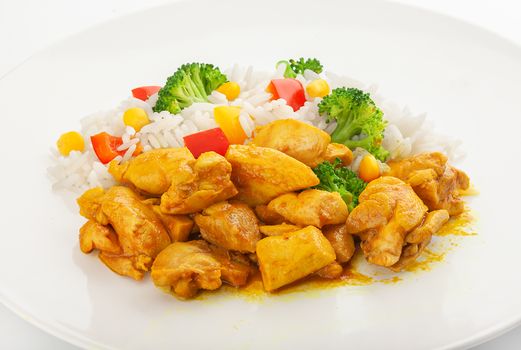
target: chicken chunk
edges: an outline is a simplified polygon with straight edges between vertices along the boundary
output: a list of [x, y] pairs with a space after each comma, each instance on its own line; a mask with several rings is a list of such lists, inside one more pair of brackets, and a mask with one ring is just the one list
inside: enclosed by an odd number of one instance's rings
[[277, 120], [263, 126], [256, 128], [252, 142], [256, 146], [272, 148], [280, 151], [292, 157], [313, 168], [320, 163], [326, 152], [327, 147], [331, 140], [330, 135], [322, 130], [306, 123], [293, 119], [285, 119], [281, 120]]
[[396, 263], [389, 267], [393, 271], [398, 272], [413, 262], [418, 258], [429, 243], [430, 243], [431, 238], [429, 235], [429, 238], [425, 240], [418, 244], [407, 244], [403, 249], [402, 254], [400, 258]]
[[327, 147], [326, 151], [323, 157], [322, 161], [327, 161], [332, 163], [338, 158], [340, 159], [343, 166], [347, 166], [351, 164], [353, 160], [353, 152], [346, 146], [342, 144], [334, 143], [330, 143]]
[[421, 224], [405, 237], [406, 244], [403, 248], [399, 261], [389, 268], [394, 271], [399, 271], [401, 270], [413, 262], [418, 258], [429, 243], [430, 243], [432, 235], [436, 233], [450, 218], [448, 211], [442, 209], [428, 213]]
[[309, 167], [295, 159], [281, 152], [271, 148], [257, 147], [253, 145], [231, 145], [226, 154], [226, 158], [231, 164], [233, 169], [232, 174], [232, 180], [236, 185], [239, 192], [236, 198], [252, 206], [266, 204], [272, 199], [282, 194], [292, 191], [296, 191], [317, 185], [320, 181]]
[[88, 254], [95, 249], [113, 254], [120, 254], [122, 250], [119, 244], [117, 235], [111, 227], [100, 224], [94, 221], [88, 220], [80, 229], [79, 239], [81, 252]]
[[152, 264], [153, 260], [150, 256], [144, 255], [139, 255], [135, 257], [130, 258], [123, 255], [117, 254], [115, 255], [102, 251], [101, 250], [98, 256], [101, 261], [111, 270], [116, 273], [122, 276], [130, 277], [136, 280], [141, 280], [144, 276], [144, 272], [148, 271]]
[[206, 242], [201, 240], [186, 242], [176, 242], [171, 244], [158, 255], [153, 264], [151, 270], [151, 276], [153, 281], [156, 286], [168, 292], [171, 292], [182, 298], [192, 298], [200, 289], [211, 290], [218, 289], [221, 285], [221, 265], [214, 255]]
[[169, 235], [160, 220], [151, 208], [141, 202], [141, 198], [129, 188], [120, 186], [114, 186], [106, 192], [102, 205], [102, 211], [108, 218], [109, 223], [114, 229], [117, 234], [125, 255], [144, 254], [153, 258], [170, 243]]
[[167, 192], [162, 195], [160, 205], [162, 213], [171, 214], [188, 214], [198, 212], [211, 205], [233, 197], [237, 194], [237, 190], [231, 180], [231, 176], [232, 168], [229, 162], [222, 156], [214, 152], [207, 152], [200, 155], [189, 172], [190, 176], [177, 176], [172, 179], [172, 183]]
[[359, 204], [350, 214], [346, 223], [346, 232], [352, 234], [358, 234], [362, 240], [361, 247], [367, 260], [375, 264], [389, 267], [396, 263], [400, 258], [406, 235], [420, 224], [428, 210], [421, 200], [409, 186], [399, 179], [388, 176], [384, 176], [370, 182], [359, 197]]
[[335, 252], [336, 256], [336, 261], [341, 264], [348, 262], [351, 259], [355, 252], [355, 245], [354, 240], [351, 234], [347, 233], [345, 224], [339, 224], [337, 225], [331, 225], [324, 227], [323, 232], [324, 236], [328, 239], [332, 246]]
[[346, 204], [337, 192], [330, 192], [313, 189], [309, 189], [298, 194], [294, 193], [288, 193], [280, 196], [272, 200], [268, 205], [268, 209], [276, 212], [293, 224], [303, 226], [312, 225], [320, 228], [325, 225], [345, 223], [348, 216], [348, 209]]
[[108, 219], [103, 213], [101, 209], [101, 205], [105, 194], [105, 190], [100, 187], [96, 187], [86, 191], [77, 199], [77, 203], [79, 207], [79, 211], [80, 215], [81, 215], [89, 220], [96, 222], [102, 225], [108, 225]]
[[185, 178], [191, 174], [191, 167], [195, 161], [195, 159], [189, 150], [185, 147], [181, 148], [176, 148], [158, 149], [147, 151], [124, 163], [120, 164], [114, 161], [109, 164], [109, 171], [118, 182], [135, 186], [136, 189], [147, 194], [159, 196], [166, 192], [169, 188], [174, 177], [180, 177]]
[[302, 227], [294, 225], [283, 223], [282, 224], [276, 225], [263, 225], [259, 227], [261, 233], [267, 236], [272, 236], [281, 235], [285, 233], [293, 232], [301, 229]]
[[[92, 217], [103, 217], [102, 222], [98, 222], [99, 226], [108, 223], [113, 229], [100, 227], [93, 224], [87, 224], [80, 232], [80, 246], [87, 251], [89, 236], [95, 248], [101, 249], [100, 258], [108, 267], [117, 273], [131, 277], [138, 280], [143, 278], [144, 272], [148, 271], [154, 258], [170, 243], [170, 238], [165, 228], [150, 206], [142, 202], [142, 198], [128, 187], [115, 186], [104, 193], [97, 191], [95, 201], [100, 205], [96, 207], [98, 212]], [[113, 248], [103, 249], [107, 241], [102, 245], [98, 239], [102, 235], [101, 230], [112, 243], [117, 242], [110, 233], [114, 232], [121, 249], [117, 251]], [[92, 192], [79, 198], [80, 208], [85, 205], [85, 197], [92, 197]], [[87, 205], [87, 208], [94, 208]]]
[[187, 241], [191, 233], [194, 226], [194, 222], [189, 216], [185, 215], [174, 215], [164, 214], [160, 209], [159, 205], [154, 205], [152, 208], [156, 214], [157, 214], [164, 226], [167, 230], [169, 235], [172, 242], [176, 242], [180, 241], [182, 242]]
[[199, 228], [202, 237], [209, 242], [226, 249], [244, 252], [255, 252], [256, 242], [262, 238], [258, 226], [258, 221], [253, 211], [246, 204], [235, 201], [231, 202], [221, 202], [213, 205], [205, 209], [202, 213], [195, 216], [195, 221]]
[[288, 233], [278, 236], [267, 237], [261, 240], [257, 244], [257, 255], [264, 286], [267, 291], [273, 291], [281, 287], [291, 283], [315, 272], [335, 261], [335, 253], [333, 248], [329, 242], [323, 235], [320, 230], [313, 226], [309, 226], [297, 231]]
[[419, 197], [423, 200], [430, 210], [446, 209], [450, 215], [456, 215], [462, 213], [464, 209], [464, 203], [459, 197], [459, 192], [468, 189], [469, 185], [469, 178], [465, 173], [453, 167], [447, 163], [447, 157], [441, 153], [437, 152], [425, 153], [401, 160], [389, 162], [390, 170], [386, 175], [397, 177], [410, 184]]
[[244, 286], [247, 283], [249, 275], [253, 273], [254, 269], [251, 265], [248, 258], [236, 252], [231, 252], [223, 248], [212, 245], [209, 245], [213, 255], [221, 265], [221, 279], [234, 287]]
[[276, 225], [284, 223], [285, 218], [281, 216], [281, 215], [274, 211], [269, 209], [267, 205], [259, 205], [255, 207], [255, 212], [260, 221], [266, 224], [271, 225]]
[[428, 239], [442, 227], [450, 218], [449, 214], [447, 210], [442, 209], [430, 212], [426, 215], [424, 221], [420, 226], [416, 228], [406, 236], [406, 242], [413, 244], [418, 244]]
[[317, 276], [328, 279], [335, 279], [339, 278], [342, 274], [343, 272], [343, 268], [338, 262], [334, 261], [316, 272], [315, 273]]

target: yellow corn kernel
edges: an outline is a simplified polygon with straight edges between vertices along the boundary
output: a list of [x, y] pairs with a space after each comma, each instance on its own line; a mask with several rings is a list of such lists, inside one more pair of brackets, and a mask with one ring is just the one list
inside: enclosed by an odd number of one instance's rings
[[218, 89], [217, 87], [217, 91], [225, 95], [227, 99], [227, 100], [232, 101], [238, 97], [240, 93], [240, 85], [235, 82], [229, 82], [222, 84]]
[[144, 109], [137, 107], [127, 109], [123, 115], [123, 120], [124, 124], [133, 128], [137, 132], [141, 130], [141, 128], [150, 123], [150, 121], [146, 112]]
[[379, 177], [380, 177], [380, 171], [378, 163], [374, 156], [368, 153], [362, 160], [359, 167], [359, 177], [366, 182], [369, 182]]
[[330, 90], [330, 88], [328, 84], [325, 80], [321, 79], [316, 79], [307, 85], [306, 90], [308, 94], [311, 98], [319, 97], [321, 98], [329, 94]]
[[219, 106], [214, 108], [214, 116], [215, 120], [224, 133], [230, 144], [243, 144], [247, 137], [247, 136], [243, 129], [239, 119], [241, 108], [236, 106]]
[[75, 131], [71, 131], [63, 134], [60, 136], [57, 142], [57, 147], [60, 154], [64, 156], [68, 156], [71, 151], [78, 151], [83, 152], [85, 147], [84, 140], [81, 134]]

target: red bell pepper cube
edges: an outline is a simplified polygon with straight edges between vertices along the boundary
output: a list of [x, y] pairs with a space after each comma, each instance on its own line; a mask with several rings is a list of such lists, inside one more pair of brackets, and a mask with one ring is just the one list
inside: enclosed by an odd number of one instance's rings
[[225, 155], [229, 146], [229, 142], [224, 133], [220, 128], [216, 128], [207, 130], [188, 135], [184, 137], [185, 146], [188, 148], [195, 158], [198, 158], [200, 154], [206, 152], [213, 151], [221, 155]]

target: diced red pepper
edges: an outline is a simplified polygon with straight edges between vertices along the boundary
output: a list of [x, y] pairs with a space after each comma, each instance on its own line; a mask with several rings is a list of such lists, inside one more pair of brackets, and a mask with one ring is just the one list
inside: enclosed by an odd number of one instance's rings
[[225, 155], [229, 146], [229, 142], [224, 133], [220, 128], [215, 128], [207, 130], [188, 135], [184, 137], [185, 146], [188, 148], [195, 158], [198, 158], [200, 154], [205, 153], [203, 152], [213, 151], [221, 155]]
[[[101, 132], [101, 133], [91, 136], [91, 142], [94, 150], [99, 160], [104, 164], [108, 163], [118, 156], [123, 156], [126, 152], [126, 150], [122, 151], [118, 151], [117, 148], [122, 145], [123, 142], [121, 137], [113, 136], [105, 132]], [[142, 152], [142, 148], [140, 143], [138, 143], [136, 149], [133, 154], [133, 156], [137, 156]]]
[[294, 111], [299, 110], [304, 104], [306, 100], [304, 89], [301, 83], [295, 79], [287, 78], [285, 79], [276, 79], [272, 80], [268, 86], [267, 91], [273, 95], [272, 99], [276, 100], [280, 98], [286, 100], [287, 104], [292, 107]]
[[139, 87], [132, 90], [132, 96], [136, 98], [145, 101], [152, 95], [158, 92], [161, 88], [160, 86], [141, 86], [143, 87]]

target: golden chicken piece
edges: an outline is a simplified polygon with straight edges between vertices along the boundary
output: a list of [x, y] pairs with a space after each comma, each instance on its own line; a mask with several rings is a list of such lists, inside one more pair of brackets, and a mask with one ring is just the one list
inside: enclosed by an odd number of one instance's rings
[[285, 218], [281, 216], [281, 215], [274, 211], [269, 209], [267, 205], [259, 205], [255, 207], [255, 212], [260, 221], [266, 224], [271, 225], [278, 225], [284, 223]]
[[351, 259], [355, 252], [356, 247], [355, 246], [354, 240], [351, 234], [347, 233], [346, 226], [345, 224], [339, 224], [337, 225], [330, 225], [323, 228], [323, 232], [324, 236], [328, 239], [332, 246], [335, 252], [336, 256], [336, 261], [341, 264], [348, 262]]
[[324, 131], [311, 125], [305, 123], [294, 119], [285, 119], [281, 120], [277, 120], [255, 129], [252, 144], [262, 147], [272, 148], [280, 151], [288, 155], [313, 168], [319, 164], [326, 152], [326, 149], [331, 140], [330, 135]]
[[174, 177], [184, 177], [189, 176], [191, 172], [191, 167], [195, 161], [195, 159], [189, 150], [185, 147], [179, 148], [156, 149], [145, 152], [130, 160], [121, 164], [113, 160], [109, 165], [109, 171], [118, 182], [135, 186], [135, 188], [147, 194], [159, 196], [166, 192], [169, 188]]
[[312, 225], [320, 228], [325, 225], [346, 223], [348, 215], [348, 207], [337, 192], [330, 192], [314, 189], [309, 189], [298, 194], [294, 193], [288, 193], [280, 196], [272, 200], [268, 205], [268, 209], [276, 212], [295, 225], [304, 226]]
[[150, 197], [142, 200], [142, 203], [149, 205], [153, 207], [155, 206], [159, 206], [160, 204], [160, 198], [156, 197]]
[[334, 143], [330, 143], [327, 147], [324, 155], [321, 161], [327, 161], [333, 163], [338, 157], [341, 161], [343, 166], [347, 166], [351, 164], [353, 160], [353, 154], [351, 150], [346, 146], [342, 144]]
[[405, 237], [406, 244], [403, 248], [402, 254], [398, 262], [391, 266], [390, 269], [397, 272], [401, 270], [413, 262], [418, 258], [429, 243], [430, 243], [432, 235], [436, 233], [450, 218], [448, 211], [443, 209], [427, 213], [423, 222]]
[[464, 203], [459, 197], [460, 191], [468, 189], [469, 185], [469, 178], [465, 173], [447, 164], [447, 157], [441, 153], [437, 152], [425, 153], [401, 160], [387, 162], [391, 169], [386, 175], [397, 177], [410, 184], [419, 197], [423, 200], [430, 210], [446, 209], [451, 216], [459, 214], [464, 211]]
[[195, 216], [195, 221], [199, 228], [202, 237], [209, 242], [226, 249], [242, 252], [255, 252], [256, 243], [262, 238], [258, 226], [258, 221], [253, 211], [246, 204], [235, 201], [232, 202], [221, 202], [213, 205], [205, 209], [202, 213]]
[[413, 262], [418, 258], [429, 243], [430, 243], [431, 237], [422, 242], [418, 244], [407, 244], [403, 249], [402, 254], [398, 262], [397, 262], [388, 268], [397, 273], [409, 265]]
[[406, 243], [413, 244], [418, 244], [428, 239], [442, 227], [450, 218], [449, 214], [447, 210], [442, 209], [430, 212], [425, 216], [423, 223], [408, 234], [405, 239]]
[[302, 227], [294, 225], [283, 223], [282, 224], [274, 225], [261, 225], [259, 228], [261, 233], [267, 236], [272, 236], [281, 235], [285, 233], [293, 232], [301, 229]]
[[343, 272], [343, 268], [338, 262], [334, 261], [316, 272], [314, 273], [318, 276], [322, 278], [331, 279], [335, 279], [339, 278], [342, 274]]
[[257, 256], [265, 290], [272, 291], [298, 280], [315, 272], [335, 261], [335, 253], [333, 248], [329, 242], [323, 235], [320, 230], [312, 226], [308, 226], [298, 231], [282, 234], [284, 235], [267, 237], [261, 240], [257, 244]]
[[394, 174], [388, 176], [393, 176], [404, 180], [408, 178], [413, 171], [431, 169], [438, 175], [442, 175], [445, 169], [445, 166], [447, 162], [447, 157], [443, 154], [439, 152], [433, 152], [431, 153], [424, 153], [420, 154], [400, 160], [392, 160], [387, 163], [392, 169], [388, 172]]
[[185, 215], [174, 215], [164, 214], [160, 209], [158, 205], [151, 206], [156, 214], [157, 214], [164, 226], [167, 230], [169, 235], [172, 242], [176, 242], [180, 241], [182, 242], [187, 241], [191, 233], [194, 226], [194, 222], [189, 216]]
[[259, 147], [252, 145], [230, 145], [225, 157], [231, 164], [233, 169], [232, 174], [232, 180], [236, 185], [239, 192], [236, 198], [251, 206], [255, 206], [268, 203], [272, 199], [282, 194], [303, 189], [317, 185], [320, 181], [309, 167], [297, 160], [281, 152], [271, 148]]
[[88, 220], [80, 229], [79, 239], [81, 252], [88, 254], [95, 249], [113, 254], [120, 254], [122, 250], [119, 244], [117, 235], [111, 227], [102, 225], [94, 221]]
[[388, 176], [383, 176], [369, 183], [366, 188], [359, 196], [359, 204], [350, 214], [346, 223], [346, 232], [352, 234], [358, 234], [362, 240], [361, 247], [367, 260], [374, 264], [390, 267], [400, 259], [406, 235], [421, 223], [428, 209], [414, 192], [411, 187], [399, 179]]
[[172, 179], [172, 183], [167, 192], [162, 195], [160, 208], [162, 212], [168, 214], [185, 214], [196, 213], [213, 204], [229, 199], [237, 194], [237, 190], [231, 180], [231, 176], [232, 168], [229, 162], [222, 156], [214, 152], [207, 152], [200, 155], [197, 160], [187, 173], [191, 175], [185, 176], [177, 176]]
[[92, 221], [97, 222], [102, 225], [108, 225], [108, 219], [103, 213], [101, 209], [101, 205], [105, 194], [105, 190], [100, 187], [95, 187], [97, 188], [92, 188], [86, 191], [77, 199], [77, 203], [79, 207], [79, 211], [82, 216]]
[[236, 252], [231, 252], [223, 248], [214, 245], [210, 245], [210, 249], [215, 258], [221, 265], [221, 279], [234, 287], [244, 286], [247, 283], [249, 275], [253, 273], [254, 269], [251, 265], [248, 258]]
[[151, 276], [155, 285], [166, 292], [171, 292], [182, 298], [192, 298], [200, 289], [211, 290], [218, 289], [221, 285], [221, 264], [214, 256], [207, 242], [200, 240], [185, 242], [174, 242], [167, 247], [158, 255], [153, 264], [151, 270]]
[[[137, 280], [142, 279], [145, 272], [149, 270], [153, 260], [170, 242], [170, 238], [162, 223], [150, 206], [144, 203], [139, 195], [129, 188], [116, 185], [104, 193], [96, 190], [97, 197], [92, 196], [92, 192], [83, 195], [78, 201], [83, 212], [92, 207], [86, 199], [94, 200], [101, 205], [97, 208], [100, 213], [94, 213], [93, 217], [103, 217], [102, 221], [97, 224], [108, 223], [112, 227], [117, 237], [121, 251], [117, 252], [113, 249], [101, 250], [99, 257], [110, 269], [119, 274], [131, 277]], [[98, 227], [93, 229], [93, 225], [88, 225], [80, 234], [80, 244], [84, 244], [85, 249], [86, 238], [90, 235], [95, 236], [89, 230], [102, 230]], [[101, 245], [96, 245], [96, 241], [93, 241], [96, 248], [101, 248]], [[90, 217], [92, 212], [88, 212]]]
[[140, 255], [132, 259], [123, 255], [115, 255], [101, 251], [98, 256], [101, 261], [111, 270], [116, 273], [122, 276], [130, 277], [136, 280], [141, 280], [144, 276], [144, 272], [148, 271], [151, 265], [152, 265], [153, 259], [148, 256], [144, 255]]

